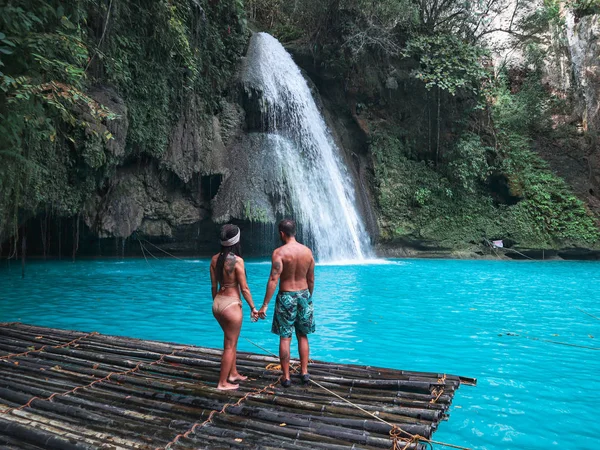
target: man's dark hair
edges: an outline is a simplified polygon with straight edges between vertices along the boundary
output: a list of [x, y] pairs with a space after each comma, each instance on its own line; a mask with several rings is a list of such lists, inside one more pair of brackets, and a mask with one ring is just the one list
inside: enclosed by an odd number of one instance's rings
[[279, 222], [279, 223], [278, 227], [279, 231], [284, 233], [287, 237], [292, 237], [296, 235], [296, 224], [294, 220], [290, 219], [284, 219]]

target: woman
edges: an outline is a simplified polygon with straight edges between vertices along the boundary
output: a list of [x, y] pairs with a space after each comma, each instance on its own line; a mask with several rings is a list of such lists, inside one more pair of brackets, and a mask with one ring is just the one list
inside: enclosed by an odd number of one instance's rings
[[247, 377], [240, 375], [237, 370], [236, 363], [237, 345], [242, 322], [242, 303], [240, 299], [240, 290], [251, 309], [251, 317], [254, 322], [258, 317], [258, 313], [254, 305], [249, 288], [247, 283], [244, 262], [241, 257], [240, 230], [236, 225], [228, 224], [221, 228], [221, 251], [211, 259], [210, 270], [213, 304], [213, 314], [219, 323], [224, 333], [224, 349], [222, 357], [220, 375], [217, 388], [221, 390], [229, 390], [236, 389], [240, 386], [235, 382], [244, 381]]

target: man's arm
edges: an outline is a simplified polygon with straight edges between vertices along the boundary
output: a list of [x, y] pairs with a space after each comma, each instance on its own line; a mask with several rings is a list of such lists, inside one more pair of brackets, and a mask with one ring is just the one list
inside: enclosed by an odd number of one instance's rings
[[278, 282], [283, 269], [283, 262], [277, 251], [273, 253], [272, 260], [272, 265], [265, 296], [263, 304], [258, 313], [260, 318], [265, 319], [266, 317], [266, 312], [270, 301], [277, 287]]
[[307, 279], [308, 289], [311, 296], [312, 297], [314, 289], [314, 285], [315, 279], [314, 275], [315, 263], [314, 259], [311, 254], [311, 263], [309, 269], [307, 273]]

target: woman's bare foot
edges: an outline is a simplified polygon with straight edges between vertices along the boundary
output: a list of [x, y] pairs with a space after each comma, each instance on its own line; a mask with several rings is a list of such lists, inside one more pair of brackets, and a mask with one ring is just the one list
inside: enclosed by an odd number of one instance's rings
[[234, 383], [240, 381], [245, 381], [249, 378], [246, 376], [244, 376], [238, 373], [239, 374], [234, 375], [230, 375], [229, 379], [228, 380], [229, 382]]
[[222, 390], [235, 390], [239, 388], [239, 384], [235, 384], [227, 382], [222, 384], [220, 382], [217, 386], [217, 389]]

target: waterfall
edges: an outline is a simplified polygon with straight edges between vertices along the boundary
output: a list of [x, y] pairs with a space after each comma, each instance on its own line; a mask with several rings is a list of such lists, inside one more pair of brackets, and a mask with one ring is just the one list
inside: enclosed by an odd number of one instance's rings
[[269, 172], [273, 191], [275, 195], [271, 195], [274, 209], [279, 215], [292, 215], [300, 226], [304, 240], [312, 247], [320, 261], [353, 260], [363, 260], [372, 256], [368, 235], [357, 208], [352, 178], [342, 161], [342, 156], [315, 102], [310, 89], [299, 68], [278, 40], [266, 33], [255, 33], [251, 40], [242, 72], [242, 82], [248, 99], [259, 112], [254, 127], [261, 133], [262, 157], [257, 156], [262, 162], [264, 173]]

